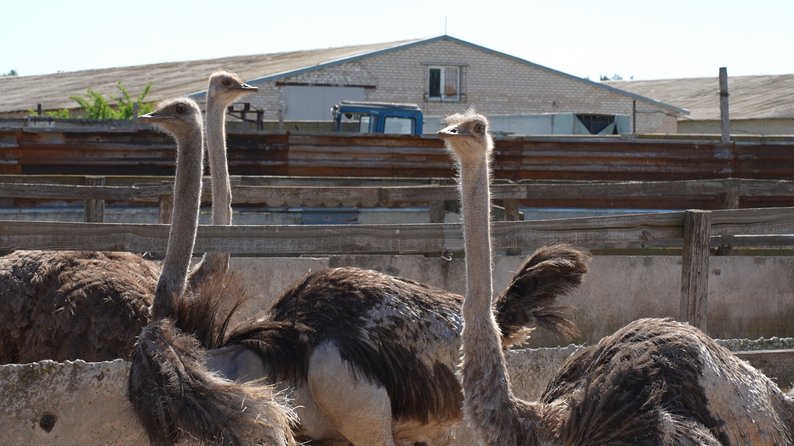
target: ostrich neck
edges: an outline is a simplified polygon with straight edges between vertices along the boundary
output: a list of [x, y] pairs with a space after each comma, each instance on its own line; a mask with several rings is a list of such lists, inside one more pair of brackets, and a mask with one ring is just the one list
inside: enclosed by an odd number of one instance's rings
[[484, 315], [490, 312], [492, 292], [493, 293], [491, 264], [490, 215], [489, 170], [488, 162], [484, 159], [477, 163], [461, 164], [460, 178], [466, 264], [467, 291], [464, 306], [464, 312], [469, 311], [471, 315]]
[[462, 334], [464, 406], [467, 416], [484, 444], [512, 444], [512, 429], [515, 425], [512, 394], [504, 354], [501, 347], [500, 333], [491, 309], [491, 302], [493, 293], [490, 224], [489, 166], [486, 159], [476, 163], [461, 163], [460, 183], [463, 218], [467, 286], [463, 306], [464, 329]]
[[[208, 156], [210, 168], [212, 191], [212, 225], [232, 225], [231, 191], [226, 152], [225, 129], [225, 105], [212, 96], [208, 96], [206, 126]], [[228, 270], [230, 255], [225, 252], [211, 252], [204, 255], [201, 261], [190, 274], [189, 281], [190, 290], [198, 291], [207, 288], [217, 280], [223, 278]]]
[[194, 130], [181, 137], [176, 138], [178, 147], [176, 165], [172, 222], [169, 233], [168, 244], [161, 274], [158, 281], [152, 312], [154, 317], [162, 317], [172, 315], [175, 307], [175, 300], [181, 297], [185, 290], [187, 273], [193, 250], [198, 223], [201, 189], [203, 153], [203, 137], [200, 124]]
[[225, 106], [213, 98], [209, 98], [207, 108], [207, 144], [212, 186], [212, 225], [231, 225], [232, 221], [231, 196], [231, 191], [227, 160], [227, 150], [225, 138]]

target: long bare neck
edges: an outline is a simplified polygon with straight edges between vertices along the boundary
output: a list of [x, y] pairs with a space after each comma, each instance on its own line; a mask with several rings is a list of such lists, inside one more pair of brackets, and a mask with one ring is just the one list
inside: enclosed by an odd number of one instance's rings
[[484, 316], [490, 312], [491, 298], [493, 290], [492, 279], [492, 262], [490, 232], [490, 203], [489, 180], [489, 166], [487, 160], [483, 159], [478, 162], [469, 161], [461, 164], [460, 169], [460, 183], [464, 233], [464, 244], [466, 260], [466, 297], [463, 308], [465, 317], [467, 311], [471, 317]]
[[197, 230], [201, 190], [203, 151], [203, 138], [201, 127], [197, 126], [196, 130], [177, 138], [178, 150], [177, 155], [174, 192], [174, 202], [172, 222], [169, 233], [168, 245], [161, 274], [157, 286], [152, 311], [154, 319], [174, 315], [176, 302], [185, 292], [187, 274], [193, 250]]
[[463, 372], [464, 406], [468, 420], [484, 443], [506, 445], [515, 443], [513, 399], [504, 355], [501, 346], [501, 336], [491, 309], [491, 302], [493, 292], [490, 220], [489, 163], [484, 159], [462, 160], [460, 168], [460, 180], [466, 265], [466, 291], [463, 306], [464, 328], [462, 336], [463, 348]]
[[207, 147], [210, 167], [212, 186], [212, 225], [232, 225], [231, 191], [227, 160], [227, 155], [225, 121], [225, 109], [226, 105], [217, 100], [214, 96], [208, 97], [206, 130], [207, 136]]
[[[207, 149], [209, 161], [212, 187], [212, 225], [232, 225], [231, 190], [228, 170], [225, 123], [225, 104], [218, 100], [215, 95], [208, 95], [206, 119]], [[200, 262], [190, 274], [189, 285], [192, 290], [202, 290], [217, 280], [221, 280], [228, 270], [230, 255], [226, 252], [210, 252], [205, 255]]]

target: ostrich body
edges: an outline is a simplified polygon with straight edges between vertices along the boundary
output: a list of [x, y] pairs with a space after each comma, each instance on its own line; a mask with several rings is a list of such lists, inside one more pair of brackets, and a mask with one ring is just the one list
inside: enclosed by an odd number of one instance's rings
[[154, 112], [139, 117], [143, 121], [153, 123], [172, 135], [178, 144], [174, 197], [174, 211], [165, 258], [157, 284], [151, 312], [152, 320], [141, 332], [134, 350], [128, 385], [128, 396], [136, 415], [143, 425], [153, 445], [167, 445], [189, 437], [207, 438], [222, 444], [261, 443], [282, 446], [294, 444], [290, 424], [293, 413], [281, 403], [275, 401], [272, 389], [266, 385], [241, 385], [220, 378], [200, 367], [204, 352], [195, 337], [182, 333], [174, 324], [191, 302], [187, 278], [198, 222], [201, 188], [203, 141], [201, 114], [196, 103], [189, 99], [175, 99], [160, 103]]
[[127, 356], [131, 350], [137, 333], [148, 321], [149, 309], [160, 269], [156, 262], [143, 259], [140, 255], [122, 252], [65, 251], [17, 251], [0, 258], [0, 363], [25, 363], [48, 359], [59, 361], [78, 359], [101, 361]]
[[[369, 270], [348, 267], [323, 270], [310, 274], [282, 294], [266, 317], [237, 326], [227, 338], [224, 346], [209, 352], [206, 366], [240, 382], [262, 378], [292, 393], [300, 422], [296, 431], [302, 438], [321, 443], [347, 441], [357, 446], [425, 443], [429, 445], [451, 444], [453, 426], [462, 419], [461, 387], [456, 371], [459, 358], [462, 296], [417, 282]], [[539, 249], [527, 259], [497, 300], [496, 306], [504, 347], [524, 341], [532, 326], [540, 326], [566, 336], [576, 333], [568, 318], [568, 308], [553, 306], [555, 298], [578, 286], [587, 270], [590, 255], [565, 245], [555, 245]]]
[[[78, 359], [89, 361], [103, 361], [128, 356], [141, 329], [149, 320], [149, 311], [161, 266], [134, 253], [82, 251], [16, 251], [0, 258], [0, 302], [3, 306], [0, 316], [0, 363], [24, 363], [47, 359], [59, 361]], [[230, 73], [218, 72], [210, 76], [207, 98], [207, 145], [213, 193], [212, 220], [215, 225], [231, 225], [231, 193], [226, 156], [224, 108], [241, 96], [257, 90]], [[228, 253], [215, 252], [207, 254], [190, 274], [189, 287], [195, 293], [202, 289], [200, 298], [211, 301], [222, 288], [229, 261]], [[194, 315], [192, 321], [179, 321], [200, 329], [203, 324], [198, 318], [208, 315]], [[205, 346], [209, 333], [200, 337]]]
[[522, 401], [513, 395], [500, 342], [500, 335], [491, 310], [492, 271], [491, 266], [489, 199], [489, 166], [492, 144], [485, 117], [471, 111], [448, 117], [447, 127], [439, 132], [458, 161], [465, 240], [467, 287], [463, 306], [464, 328], [462, 337], [464, 406], [465, 416], [483, 445], [773, 445], [792, 444], [792, 402], [767, 377], [733, 355], [695, 328], [669, 320], [643, 319], [634, 322], [570, 358], [548, 385], [540, 401]]

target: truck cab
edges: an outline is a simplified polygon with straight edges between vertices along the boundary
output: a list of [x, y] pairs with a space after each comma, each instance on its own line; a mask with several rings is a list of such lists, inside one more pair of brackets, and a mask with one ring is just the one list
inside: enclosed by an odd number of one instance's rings
[[352, 101], [343, 101], [333, 106], [332, 111], [334, 122], [334, 130], [338, 132], [421, 135], [423, 130], [423, 113], [417, 104]]

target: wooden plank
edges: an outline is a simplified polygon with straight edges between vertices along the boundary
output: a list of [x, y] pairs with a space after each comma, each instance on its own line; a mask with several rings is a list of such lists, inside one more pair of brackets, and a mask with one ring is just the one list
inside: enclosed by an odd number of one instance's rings
[[[737, 177], [778, 179], [794, 177], [794, 145], [791, 141], [755, 138], [726, 146], [713, 139], [659, 139], [596, 136], [592, 137], [520, 137], [496, 138], [494, 177], [511, 179], [658, 180]], [[450, 164], [439, 138], [381, 135], [354, 135], [330, 134], [302, 135], [268, 132], [229, 132], [229, 167], [233, 174], [278, 174], [345, 176], [381, 175], [386, 176], [452, 176]], [[97, 175], [146, 173], [173, 174], [174, 144], [168, 136], [143, 129], [102, 129], [88, 127], [83, 129], [0, 128], [0, 141], [14, 141], [3, 146], [2, 158], [12, 164], [11, 172], [42, 173], [66, 172]], [[345, 162], [369, 162], [369, 166], [354, 166]], [[414, 159], [414, 165], [399, 167], [409, 159]]]
[[[689, 181], [637, 182], [524, 182], [517, 184], [495, 184], [492, 188], [493, 200], [512, 200], [524, 206], [547, 207], [624, 208], [650, 208], [673, 209], [696, 203], [702, 208], [718, 208], [726, 206], [726, 196], [730, 197], [729, 205], [735, 205], [736, 194], [735, 189], [741, 187], [743, 200], [751, 193], [777, 198], [772, 203], [780, 205], [794, 205], [794, 194], [785, 197], [772, 190], [792, 188], [792, 182], [770, 181], [754, 181], [751, 189], [736, 185], [736, 180], [695, 180]], [[409, 206], [439, 201], [457, 201], [457, 187], [453, 185], [408, 185], [390, 186], [386, 181], [370, 186], [296, 185], [285, 186], [273, 185], [265, 186], [241, 185], [236, 180], [233, 185], [234, 204], [243, 204], [297, 207], [305, 206], [316, 207], [390, 207]], [[169, 182], [133, 184], [126, 186], [88, 186], [71, 184], [74, 179], [87, 177], [64, 177], [70, 184], [12, 183], [0, 181], [0, 197], [46, 200], [81, 200], [94, 199], [129, 202], [152, 203], [158, 201], [160, 196], [171, 192], [173, 185]], [[203, 198], [206, 202], [210, 196], [210, 181], [205, 177], [203, 187]], [[345, 184], [357, 184], [352, 179], [346, 179]], [[364, 184], [369, 181], [362, 180], [358, 184]]]
[[782, 234], [794, 234], [794, 207], [782, 207], [780, 208], [763, 208], [728, 210], [717, 210], [711, 211], [711, 236], [734, 235], [759, 235]]
[[[197, 252], [226, 251], [236, 254], [280, 255], [317, 255], [339, 253], [391, 253], [414, 254], [433, 252], [462, 252], [462, 230], [460, 224], [404, 224], [398, 225], [215, 226], [200, 226], [196, 247]], [[683, 236], [682, 223], [683, 213], [674, 213], [517, 222], [494, 222], [493, 231], [494, 248], [529, 247], [563, 241], [587, 247], [599, 244], [641, 243], [648, 244], [658, 241], [680, 240]], [[80, 250], [164, 251], [167, 238], [168, 225], [0, 221], [0, 250], [29, 249]]]
[[691, 210], [684, 213], [684, 233], [682, 263], [681, 298], [679, 312], [679, 320], [685, 321], [707, 333], [708, 281], [709, 265], [710, 217], [710, 211]]
[[0, 197], [11, 198], [32, 198], [48, 200], [57, 199], [70, 200], [87, 200], [85, 199], [128, 201], [135, 202], [152, 202], [157, 201], [158, 197], [173, 190], [173, 184], [165, 184], [130, 186], [75, 185], [42, 184], [32, 183], [20, 183], [12, 184], [0, 184]]

